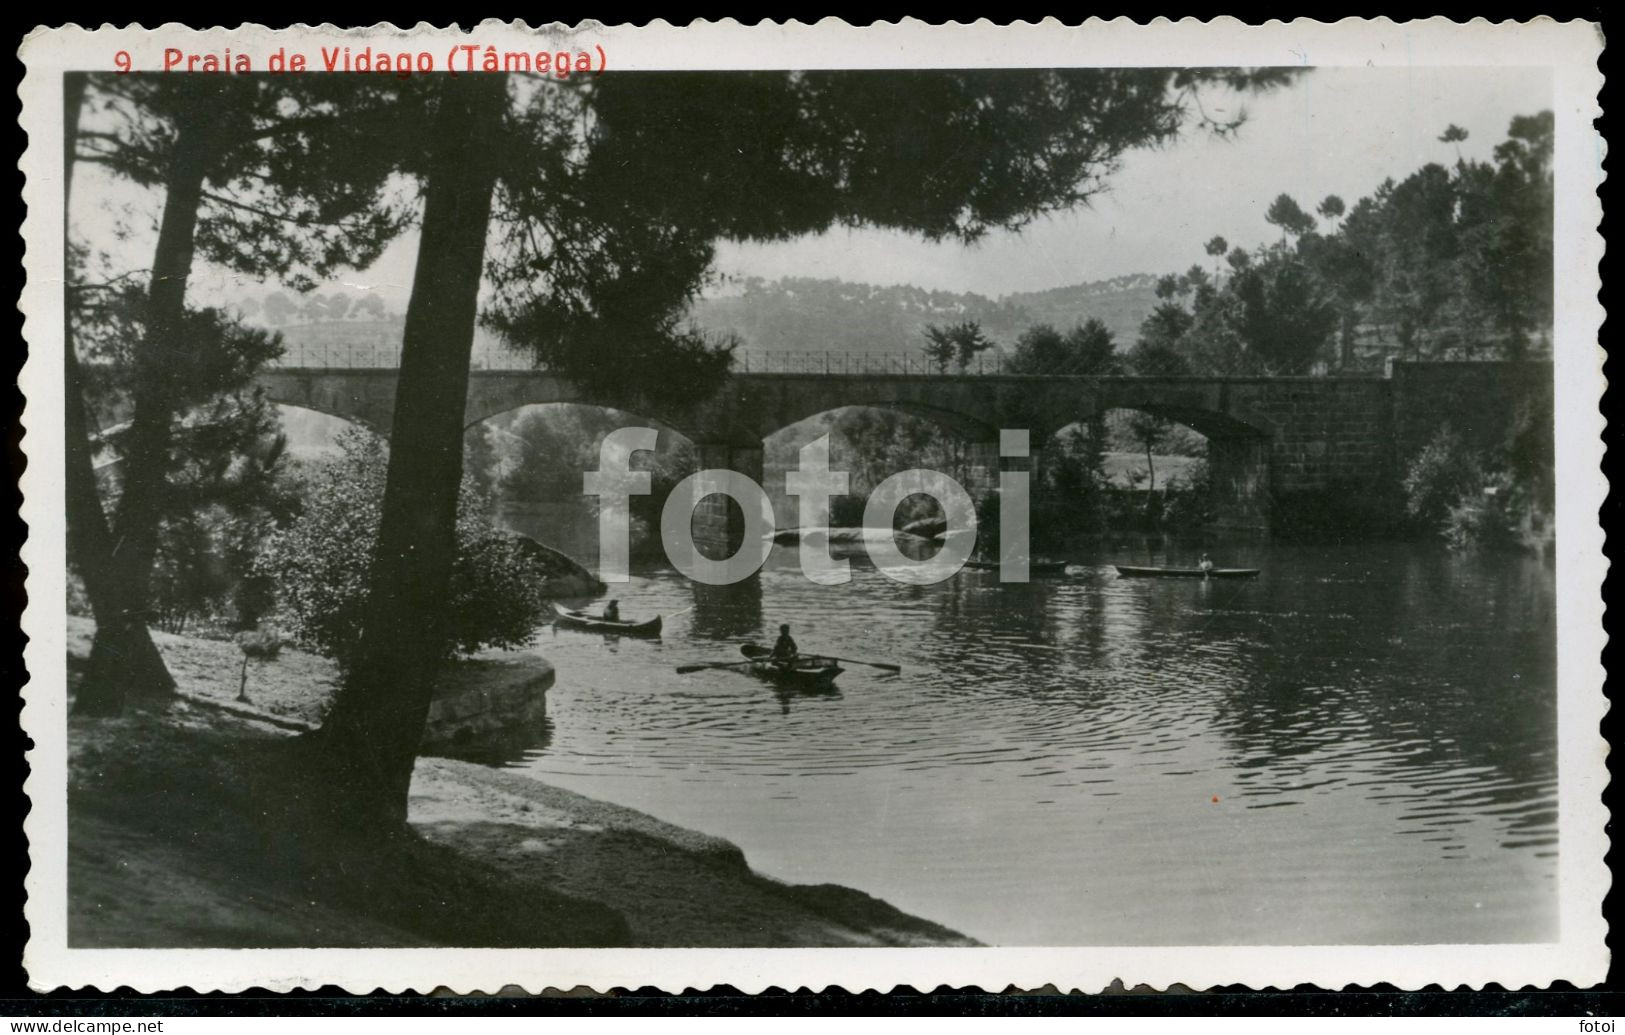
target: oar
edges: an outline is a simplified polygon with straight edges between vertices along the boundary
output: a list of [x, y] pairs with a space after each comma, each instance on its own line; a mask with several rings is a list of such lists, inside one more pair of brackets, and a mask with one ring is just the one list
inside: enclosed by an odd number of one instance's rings
[[[902, 666], [894, 664], [869, 661], [826, 655], [819, 653], [804, 653], [797, 655], [802, 658], [824, 658], [834, 661], [842, 662], [876, 668], [896, 674], [900, 674]], [[764, 653], [758, 660], [771, 660], [770, 656]]]
[[723, 663], [719, 662], [690, 664], [676, 667], [676, 673], [681, 674], [687, 674], [704, 670], [733, 668], [754, 664], [750, 659], [739, 662]]
[[871, 667], [894, 673], [901, 673], [901, 665], [822, 655], [818, 656], [828, 657], [832, 660]]

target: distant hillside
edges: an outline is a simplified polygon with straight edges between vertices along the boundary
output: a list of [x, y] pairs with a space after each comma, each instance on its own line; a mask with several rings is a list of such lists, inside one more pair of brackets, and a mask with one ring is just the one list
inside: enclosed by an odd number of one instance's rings
[[1005, 304], [1021, 308], [1031, 314], [1032, 322], [1048, 323], [1064, 330], [1091, 317], [1100, 319], [1113, 334], [1120, 349], [1130, 347], [1137, 341], [1140, 326], [1157, 304], [1155, 287], [1158, 277], [1150, 274], [1132, 274], [1105, 280], [1039, 291], [1007, 295], [1002, 300]]
[[691, 312], [696, 322], [705, 330], [737, 334], [746, 349], [777, 352], [813, 351], [912, 352], [920, 349], [924, 327], [976, 319], [991, 338], [1006, 346], [1031, 325], [1048, 322], [1064, 330], [1093, 316], [1104, 322], [1124, 350], [1136, 341], [1139, 327], [1156, 303], [1153, 275], [1131, 275], [1113, 279], [993, 299], [979, 294], [933, 291], [911, 286], [884, 286], [805, 278], [746, 278], [731, 285], [728, 293], [698, 301]]
[[[1016, 293], [996, 299], [978, 294], [928, 290], [913, 286], [880, 286], [829, 279], [789, 278], [774, 280], [747, 278], [730, 283], [728, 293], [699, 300], [690, 314], [705, 331], [736, 334], [748, 350], [775, 352], [919, 352], [925, 327], [975, 319], [991, 339], [1008, 348], [1025, 329], [1044, 322], [1064, 330], [1095, 316], [1113, 332], [1119, 349], [1129, 349], [1137, 339], [1139, 326], [1156, 305], [1154, 276], [1141, 274], [1035, 292]], [[304, 319], [302, 315], [272, 328], [282, 333], [292, 362], [341, 363], [343, 349], [398, 350], [405, 325], [401, 316]], [[476, 366], [483, 354], [502, 348], [495, 334], [480, 326], [475, 341]]]

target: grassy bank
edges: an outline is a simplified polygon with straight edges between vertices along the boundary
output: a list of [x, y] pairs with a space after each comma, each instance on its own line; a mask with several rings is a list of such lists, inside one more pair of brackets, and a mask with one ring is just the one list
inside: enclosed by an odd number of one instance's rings
[[[295, 652], [256, 666], [249, 683], [250, 705], [235, 703], [240, 666], [230, 646], [163, 636], [157, 638], [186, 695], [112, 719], [74, 719], [69, 726], [69, 938], [74, 946], [550, 946], [559, 945], [746, 946], [928, 945], [969, 944], [960, 935], [849, 888], [787, 885], [751, 871], [738, 847], [723, 840], [673, 826], [642, 813], [551, 787], [516, 772], [442, 758], [420, 758], [410, 794], [410, 835], [381, 841], [300, 822], [302, 799], [345, 791], [309, 778], [308, 739], [297, 734], [333, 686], [323, 662]], [[70, 632], [70, 669], [78, 667], [89, 629], [80, 621]]]

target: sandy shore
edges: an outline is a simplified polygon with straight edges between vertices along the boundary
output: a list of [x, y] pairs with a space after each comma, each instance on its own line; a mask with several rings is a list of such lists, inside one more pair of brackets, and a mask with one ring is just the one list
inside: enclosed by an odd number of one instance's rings
[[[790, 885], [753, 872], [731, 842], [667, 824], [645, 814], [552, 787], [516, 772], [443, 758], [420, 758], [410, 793], [411, 842], [389, 846], [312, 837], [271, 820], [300, 743], [296, 732], [318, 717], [334, 684], [330, 665], [294, 651], [251, 668], [248, 706], [235, 702], [241, 661], [234, 645], [157, 635], [183, 696], [115, 719], [74, 719], [70, 725], [69, 863], [71, 943], [86, 946], [632, 945], [647, 946], [973, 945], [959, 934], [857, 891], [833, 885]], [[88, 647], [90, 623], [70, 619], [70, 670], [78, 667]]]

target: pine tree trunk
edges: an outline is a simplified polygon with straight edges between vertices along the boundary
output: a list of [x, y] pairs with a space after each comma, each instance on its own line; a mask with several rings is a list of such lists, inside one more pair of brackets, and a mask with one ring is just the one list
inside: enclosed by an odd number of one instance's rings
[[407, 309], [385, 494], [362, 634], [356, 657], [318, 739], [327, 770], [348, 775], [343, 796], [329, 804], [355, 827], [386, 829], [404, 827], [409, 785], [445, 643], [444, 608], [456, 547], [456, 510], [462, 470], [462, 443], [470, 358], [495, 171], [491, 154], [505, 102], [505, 76], [466, 75], [443, 80], [429, 162], [423, 222], [412, 294]]
[[[90, 714], [115, 714], [123, 709], [125, 681], [113, 676], [120, 668], [130, 672], [139, 684], [169, 690], [174, 683], [144, 624], [130, 621], [115, 586], [111, 584], [113, 545], [94, 470], [94, 452], [90, 437], [90, 422], [74, 338], [71, 304], [64, 310], [65, 446], [65, 492], [68, 557], [83, 579], [97, 627], [87, 676], [74, 699], [75, 710]], [[86, 85], [83, 75], [65, 76], [64, 117], [64, 235], [67, 231], [67, 204], [71, 191], [78, 123]]]
[[77, 361], [70, 334], [67, 339], [66, 428], [66, 495], [69, 557], [83, 579], [97, 626], [87, 672], [74, 698], [74, 710], [87, 714], [111, 715], [121, 712], [131, 685], [156, 693], [168, 692], [175, 685], [140, 613], [129, 611], [126, 597], [111, 577], [113, 549], [97, 486]]
[[146, 298], [146, 324], [130, 370], [130, 390], [136, 409], [123, 441], [119, 501], [112, 525], [112, 549], [106, 581], [117, 622], [98, 626], [83, 690], [97, 700], [124, 700], [133, 697], [163, 697], [175, 687], [161, 661], [155, 666], [146, 621], [151, 608], [151, 580], [169, 479], [169, 446], [172, 421], [180, 404], [179, 386], [189, 371], [190, 357], [184, 337], [185, 303], [204, 179], [218, 156], [224, 105], [200, 83], [189, 111], [177, 130]]
[[1155, 528], [1158, 523], [1159, 512], [1155, 493], [1156, 481], [1152, 443], [1149, 437], [1146, 441], [1146, 452], [1148, 467], [1148, 486], [1146, 504], [1146, 517], [1149, 528]]
[[107, 584], [118, 620], [105, 628], [99, 623], [83, 690], [97, 700], [166, 695], [175, 686], [165, 668], [147, 663], [151, 573], [168, 485], [172, 423], [181, 399], [178, 388], [191, 362], [183, 331], [186, 289], [194, 254], [194, 236], [205, 177], [218, 154], [224, 113], [221, 101], [200, 88], [188, 116], [178, 127], [149, 284], [143, 336], [132, 362], [131, 381], [134, 415], [123, 441], [121, 491], [113, 525], [113, 540]]

